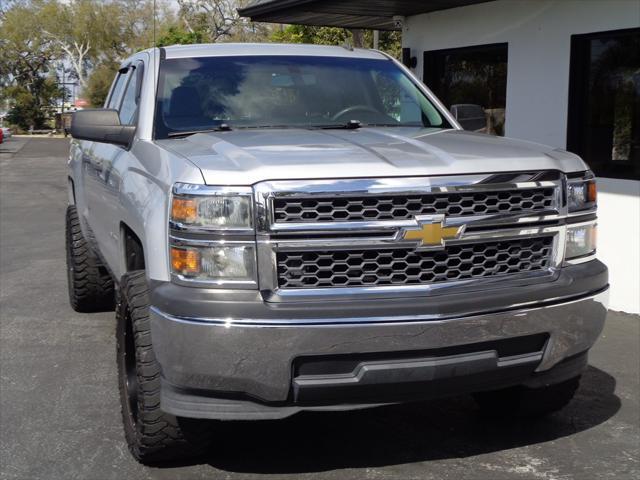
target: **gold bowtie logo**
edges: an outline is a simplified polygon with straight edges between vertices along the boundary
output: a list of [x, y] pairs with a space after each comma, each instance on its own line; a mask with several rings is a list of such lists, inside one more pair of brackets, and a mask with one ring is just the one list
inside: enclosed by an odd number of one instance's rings
[[402, 240], [409, 241], [420, 241], [418, 248], [425, 247], [440, 247], [444, 246], [446, 240], [455, 239], [459, 238], [464, 229], [464, 225], [460, 226], [444, 227], [444, 216], [432, 216], [427, 219], [422, 219], [416, 218], [419, 224], [417, 228], [411, 227], [403, 229], [401, 236]]

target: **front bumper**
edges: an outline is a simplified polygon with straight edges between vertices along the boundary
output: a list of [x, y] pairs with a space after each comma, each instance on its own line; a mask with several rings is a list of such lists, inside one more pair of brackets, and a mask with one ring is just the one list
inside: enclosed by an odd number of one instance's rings
[[[163, 374], [162, 409], [175, 415], [206, 418], [276, 418], [311, 408], [353, 408], [408, 399], [421, 392], [430, 396], [457, 391], [475, 391], [515, 384], [553, 383], [577, 374], [584, 364], [585, 352], [594, 344], [604, 325], [608, 297], [607, 268], [597, 261], [564, 268], [556, 282], [464, 295], [383, 300], [338, 301], [317, 303], [267, 304], [258, 292], [207, 290], [164, 284], [152, 285], [151, 321], [153, 345]], [[521, 346], [499, 344], [510, 339]], [[545, 378], [544, 372], [563, 371]], [[454, 389], [447, 382], [457, 378]]]

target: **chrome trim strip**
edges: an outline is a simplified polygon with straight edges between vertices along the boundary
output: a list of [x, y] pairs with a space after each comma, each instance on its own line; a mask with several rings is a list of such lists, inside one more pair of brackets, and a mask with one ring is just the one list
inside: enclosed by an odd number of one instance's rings
[[236, 326], [246, 327], [295, 328], [300, 326], [321, 328], [325, 327], [350, 326], [357, 325], [365, 327], [372, 324], [383, 325], [404, 325], [425, 322], [435, 323], [454, 322], [464, 318], [485, 315], [493, 313], [498, 314], [505, 312], [511, 312], [514, 316], [533, 310], [552, 307], [560, 305], [568, 305], [579, 302], [594, 300], [604, 303], [608, 293], [609, 285], [603, 289], [595, 292], [589, 292], [579, 297], [556, 297], [547, 299], [544, 303], [538, 301], [507, 305], [499, 311], [491, 310], [484, 310], [458, 314], [420, 314], [408, 316], [385, 317], [346, 317], [329, 319], [325, 318], [305, 319], [281, 318], [277, 319], [201, 317], [185, 317], [171, 315], [154, 306], [150, 306], [150, 310], [157, 315], [179, 323], [204, 324], [219, 325], [229, 328]]
[[[300, 223], [292, 222], [271, 224], [272, 233], [302, 234], [301, 235], [318, 232], [329, 233], [350, 233], [395, 230], [399, 228], [417, 226], [416, 218], [404, 220], [368, 221], [328, 222]], [[529, 212], [525, 213], [468, 216], [458, 217], [445, 217], [445, 226], [455, 226], [464, 224], [470, 226], [495, 226], [518, 223], [536, 223], [557, 220], [564, 218], [555, 210], [540, 211], [539, 215], [533, 215]], [[422, 215], [427, 217], [430, 215]]]
[[251, 187], [237, 186], [214, 186], [197, 184], [175, 183], [173, 186], [172, 193], [178, 195], [197, 196], [195, 195], [210, 196], [214, 195], [229, 196], [250, 196], [254, 193]]
[[254, 239], [248, 240], [237, 240], [215, 239], [203, 239], [199, 238], [195, 239], [190, 238], [178, 237], [170, 235], [169, 240], [171, 246], [184, 246], [205, 247], [222, 246], [226, 245], [237, 246], [248, 246], [255, 247], [256, 245]]
[[551, 281], [559, 275], [559, 271], [553, 267], [545, 270], [515, 274], [495, 275], [495, 276], [428, 284], [417, 284], [382, 286], [354, 287], [308, 288], [276, 288], [270, 295], [265, 293], [263, 298], [268, 302], [327, 300], [332, 300], [348, 298], [396, 298], [450, 294], [495, 288], [507, 281], [509, 282], [509, 286], [528, 285], [542, 280]]
[[576, 217], [583, 216], [592, 215], [597, 213], [597, 207], [595, 204], [594, 206], [588, 209], [580, 210], [572, 212], [567, 212], [567, 217], [571, 218]]
[[[366, 249], [389, 248], [418, 248], [420, 241], [404, 241], [397, 237], [401, 230], [384, 237], [326, 238], [288, 239], [271, 238], [258, 236], [258, 244], [268, 244], [277, 252], [283, 251], [316, 250], [320, 248], [328, 250], [335, 250], [349, 248]], [[499, 230], [473, 231], [464, 230], [458, 239], [445, 240], [445, 246], [495, 240], [501, 240], [526, 236], [543, 236], [547, 234], [558, 234], [564, 229], [564, 225], [556, 226], [541, 226], [519, 227]], [[419, 224], [415, 221], [409, 226], [416, 226]], [[441, 247], [436, 247], [435, 250], [441, 250]]]
[[230, 289], [255, 290], [258, 288], [256, 280], [204, 280], [187, 278], [179, 274], [171, 273], [171, 280], [176, 284], [189, 287], [196, 287]]
[[564, 203], [564, 175], [556, 171], [545, 171], [541, 172], [521, 172], [501, 174], [463, 175], [424, 177], [369, 178], [296, 181], [266, 181], [254, 185], [254, 196], [257, 233], [267, 234], [304, 232], [309, 233], [320, 231], [331, 232], [338, 232], [397, 228], [413, 224], [411, 220], [324, 222], [274, 222], [273, 199], [277, 197], [313, 198], [318, 197], [342, 197], [392, 195], [417, 195], [445, 193], [475, 193], [506, 190], [523, 190], [535, 188], [555, 187], [555, 208], [534, 214], [530, 212], [523, 213], [451, 217], [447, 217], [447, 224], [466, 223], [489, 225], [511, 223], [525, 223], [552, 220], [564, 217], [567, 212]]
[[591, 261], [596, 260], [597, 256], [596, 251], [594, 251], [593, 254], [578, 258], [565, 260], [564, 264], [567, 265], [577, 265]]
[[252, 227], [240, 228], [231, 228], [222, 226], [218, 227], [191, 226], [169, 220], [169, 226], [170, 230], [176, 230], [174, 231], [204, 234], [213, 234], [222, 236], [231, 235], [254, 235], [254, 230]]
[[524, 354], [516, 355], [505, 357], [499, 357], [497, 360], [497, 367], [504, 367], [537, 362], [541, 361], [543, 357], [544, 351], [540, 351], [538, 352], [528, 353]]

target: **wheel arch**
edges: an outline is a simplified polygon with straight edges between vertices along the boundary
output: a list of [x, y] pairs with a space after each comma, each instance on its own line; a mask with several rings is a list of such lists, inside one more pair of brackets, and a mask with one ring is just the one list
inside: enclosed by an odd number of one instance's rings
[[123, 274], [129, 272], [136, 270], [144, 270], [146, 265], [145, 252], [144, 246], [140, 238], [131, 227], [124, 222], [120, 222], [120, 237], [122, 240], [121, 244], [122, 270]]

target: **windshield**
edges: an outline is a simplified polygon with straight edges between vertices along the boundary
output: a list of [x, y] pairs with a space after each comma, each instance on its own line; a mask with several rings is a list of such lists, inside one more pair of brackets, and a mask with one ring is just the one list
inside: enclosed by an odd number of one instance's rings
[[155, 138], [163, 138], [183, 132], [222, 128], [267, 128], [271, 127], [328, 128], [343, 126], [353, 120], [365, 125], [451, 128], [446, 120], [406, 74], [390, 60], [303, 56], [240, 56], [169, 59], [161, 63], [155, 123]]

